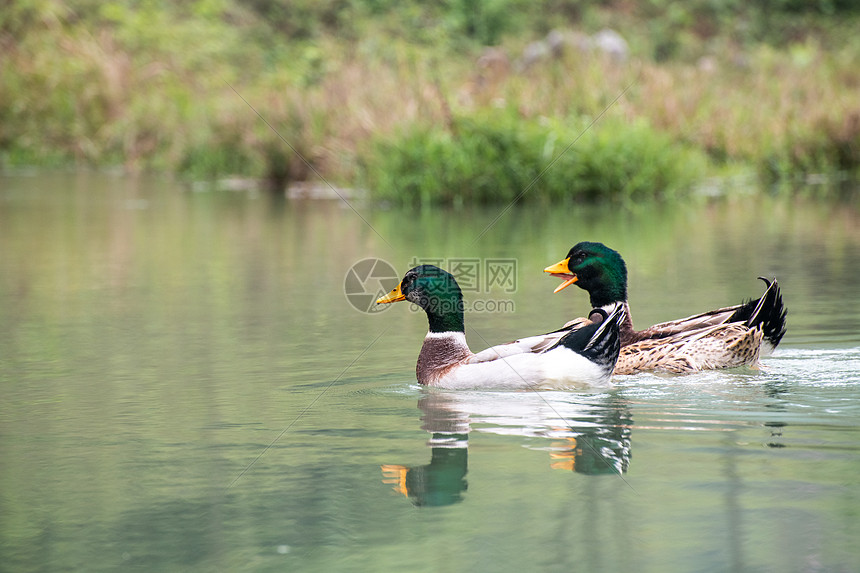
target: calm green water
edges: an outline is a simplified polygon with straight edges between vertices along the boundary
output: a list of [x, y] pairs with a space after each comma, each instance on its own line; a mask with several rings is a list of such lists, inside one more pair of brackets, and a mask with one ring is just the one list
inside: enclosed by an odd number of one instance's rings
[[[0, 177], [0, 570], [5, 571], [738, 571], [860, 571], [860, 213], [857, 202], [743, 197], [627, 210], [577, 207], [510, 209], [478, 239], [502, 209], [420, 213], [357, 208], [372, 227], [339, 201], [277, 201], [265, 195], [189, 188], [166, 179], [123, 179], [95, 173]], [[617, 378], [615, 388], [598, 392], [427, 392], [415, 386], [413, 368], [427, 322], [403, 303], [373, 314], [356, 311], [343, 292], [347, 270], [365, 257], [382, 258], [402, 274], [413, 260], [463, 258], [461, 268], [501, 260], [514, 269], [515, 285], [476, 276], [476, 290], [466, 293], [468, 338], [474, 349], [557, 327], [588, 309], [586, 293], [573, 287], [552, 296], [557, 281], [540, 272], [580, 240], [603, 240], [628, 260], [634, 318], [640, 326], [759, 296], [758, 275], [778, 276], [789, 311], [789, 334], [763, 371], [744, 370], [677, 377], [646, 375]]]

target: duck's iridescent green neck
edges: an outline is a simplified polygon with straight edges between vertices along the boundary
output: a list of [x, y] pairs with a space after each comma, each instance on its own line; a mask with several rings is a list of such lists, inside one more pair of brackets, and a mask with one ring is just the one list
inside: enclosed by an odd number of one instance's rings
[[601, 243], [593, 242], [580, 242], [569, 251], [569, 269], [578, 276], [577, 286], [589, 292], [591, 304], [593, 308], [603, 307], [612, 303], [627, 301], [627, 272], [626, 265], [619, 253]]
[[612, 303], [627, 301], [627, 286], [626, 267], [619, 268], [607, 267], [601, 277], [600, 284], [590, 291], [590, 299], [592, 308], [600, 308]]
[[401, 289], [406, 299], [421, 307], [427, 314], [430, 332], [434, 333], [449, 332], [465, 332], [464, 323], [464, 309], [462, 293], [455, 279], [448, 273], [432, 265], [421, 265], [409, 271], [404, 278], [401, 284]]
[[462, 295], [458, 300], [446, 299], [440, 301], [443, 307], [452, 310], [436, 311], [427, 311], [429, 331], [433, 333], [450, 332], [465, 332]]

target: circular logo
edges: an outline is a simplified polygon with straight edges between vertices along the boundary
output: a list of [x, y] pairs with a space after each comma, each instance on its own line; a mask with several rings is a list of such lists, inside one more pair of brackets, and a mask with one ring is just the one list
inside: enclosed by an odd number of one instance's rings
[[368, 258], [355, 263], [347, 271], [344, 284], [344, 291], [347, 299], [354, 308], [361, 312], [368, 313], [378, 313], [387, 310], [390, 305], [384, 304], [377, 305], [375, 301], [395, 288], [401, 280], [394, 268], [384, 260], [375, 258]]

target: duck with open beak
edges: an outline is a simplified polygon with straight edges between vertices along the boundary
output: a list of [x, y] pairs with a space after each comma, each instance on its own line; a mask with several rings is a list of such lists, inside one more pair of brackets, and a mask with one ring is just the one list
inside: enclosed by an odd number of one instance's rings
[[577, 275], [571, 272], [569, 268], [570, 257], [569, 257], [561, 261], [544, 269], [544, 272], [550, 273], [552, 276], [564, 279], [566, 280], [554, 290], [555, 294], [567, 287], [576, 282], [578, 279]]

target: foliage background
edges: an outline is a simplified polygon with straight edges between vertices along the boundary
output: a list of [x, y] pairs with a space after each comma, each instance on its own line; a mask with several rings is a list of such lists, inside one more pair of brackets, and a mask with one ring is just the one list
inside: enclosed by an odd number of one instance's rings
[[[854, 171], [860, 163], [860, 41], [855, 33], [860, 13], [855, 2], [840, 0], [667, 1], [471, 0], [396, 2], [385, 0], [253, 0], [117, 1], [5, 0], [0, 17], [0, 160], [3, 166], [121, 166], [126, 169], [176, 172], [195, 179], [235, 175], [265, 178], [276, 186], [321, 176], [334, 183], [366, 186], [381, 199], [412, 203], [507, 200], [557, 157], [545, 150], [559, 151], [575, 140], [575, 154], [565, 158], [557, 180], [542, 181], [529, 196], [538, 199], [673, 196], [707, 174], [750, 168], [769, 180], [787, 180], [808, 174]], [[569, 49], [546, 56], [547, 35], [558, 30], [579, 42], [608, 27], [625, 38], [629, 51], [621, 60], [592, 49]], [[544, 55], [526, 67], [523, 55], [536, 46]], [[599, 117], [593, 135], [577, 140], [584, 127]]]

